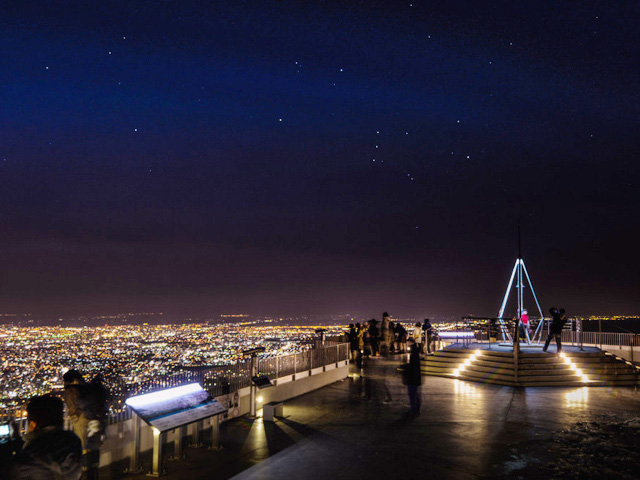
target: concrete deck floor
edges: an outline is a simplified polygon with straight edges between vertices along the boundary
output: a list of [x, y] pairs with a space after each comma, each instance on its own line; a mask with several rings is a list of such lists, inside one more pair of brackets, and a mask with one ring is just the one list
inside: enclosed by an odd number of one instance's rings
[[222, 424], [221, 431], [222, 450], [190, 449], [188, 459], [167, 462], [167, 479], [289, 479], [293, 478], [370, 479], [423, 478], [430, 479], [525, 478], [635, 478], [640, 468], [637, 451], [640, 440], [640, 390], [632, 388], [516, 388], [474, 383], [435, 377], [423, 377], [421, 416], [408, 417], [408, 396], [396, 369], [408, 356], [403, 356], [369, 359], [361, 372], [352, 366], [349, 378], [285, 403], [285, 417], [273, 423], [239, 418]]

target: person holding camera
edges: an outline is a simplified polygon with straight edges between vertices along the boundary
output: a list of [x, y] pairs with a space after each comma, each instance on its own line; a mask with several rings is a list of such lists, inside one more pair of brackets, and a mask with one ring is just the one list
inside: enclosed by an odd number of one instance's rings
[[565, 324], [567, 320], [565, 315], [565, 311], [563, 308], [557, 309], [553, 307], [549, 310], [552, 316], [552, 320], [550, 325], [549, 334], [547, 338], [544, 346], [541, 352], [546, 352], [553, 337], [555, 337], [557, 346], [557, 353], [560, 354], [562, 349], [561, 338], [561, 334]]

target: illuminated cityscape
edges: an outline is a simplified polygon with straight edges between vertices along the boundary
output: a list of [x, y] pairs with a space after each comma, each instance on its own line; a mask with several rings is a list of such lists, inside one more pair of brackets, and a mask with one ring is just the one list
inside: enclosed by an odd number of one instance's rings
[[[243, 359], [242, 351], [255, 346], [265, 346], [264, 357], [296, 353], [310, 348], [318, 328], [325, 329], [328, 338], [343, 334], [347, 327], [342, 316], [337, 316], [327, 325], [308, 325], [309, 319], [255, 319], [249, 315], [230, 314], [219, 316], [226, 323], [140, 324], [106, 325], [93, 327], [30, 326], [0, 325], [0, 363], [3, 379], [0, 389], [0, 409], [11, 410], [22, 405], [30, 397], [46, 393], [62, 391], [62, 374], [73, 367], [85, 373], [88, 379], [100, 373], [112, 396], [112, 410], [118, 410], [128, 393], [140, 386], [168, 376], [205, 367], [235, 364]], [[119, 321], [149, 317], [162, 318], [162, 313], [142, 314], [123, 314], [95, 317], [92, 321]], [[436, 329], [442, 333], [462, 327], [459, 321], [436, 323]], [[469, 319], [464, 323], [464, 327], [479, 332], [486, 328], [486, 321]], [[630, 317], [604, 316], [579, 318], [584, 321], [588, 320], [621, 321]], [[402, 319], [403, 326], [412, 327], [416, 319]], [[4, 319], [26, 318], [30, 317], [4, 314]]]
[[271, 320], [261, 321], [254, 320], [212, 325], [200, 324], [152, 325], [122, 325], [94, 327], [54, 327], [48, 326], [25, 328], [13, 326], [0, 326], [0, 364], [3, 381], [0, 388], [0, 408], [8, 409], [22, 405], [29, 397], [62, 390], [62, 376], [67, 369], [75, 368], [85, 373], [88, 379], [99, 373], [103, 376], [105, 384], [112, 395], [112, 409], [120, 406], [127, 392], [139, 385], [193, 368], [233, 364], [243, 359], [242, 351], [255, 346], [263, 346], [266, 350], [263, 357], [295, 353], [310, 348], [310, 340], [316, 336], [315, 329], [324, 328], [329, 336], [343, 333], [344, 326], [303, 326], [273, 325]]
[[69, 480], [139, 479], [164, 475], [167, 480], [315, 478], [487, 478], [634, 479], [640, 468], [640, 286], [639, 223], [640, 135], [639, 2], [410, 2], [191, 1], [61, 2], [3, 1], [0, 19], [0, 203], [0, 477], [5, 480], [63, 477]]

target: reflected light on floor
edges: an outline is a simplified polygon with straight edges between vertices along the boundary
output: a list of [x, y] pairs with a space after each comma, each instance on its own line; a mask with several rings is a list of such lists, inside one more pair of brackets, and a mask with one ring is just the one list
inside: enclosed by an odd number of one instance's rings
[[585, 407], [588, 403], [588, 393], [589, 391], [587, 387], [582, 387], [575, 390], [573, 390], [565, 394], [566, 406], [572, 408], [581, 407]]
[[480, 396], [479, 392], [476, 387], [466, 382], [456, 379], [454, 381], [454, 390], [455, 394], [460, 395], [467, 397], [479, 398]]

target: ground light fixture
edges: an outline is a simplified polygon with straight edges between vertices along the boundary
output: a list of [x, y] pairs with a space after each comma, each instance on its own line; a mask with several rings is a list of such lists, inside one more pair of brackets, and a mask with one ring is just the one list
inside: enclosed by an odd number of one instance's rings
[[478, 359], [481, 354], [481, 350], [475, 350], [473, 354], [470, 356], [455, 369], [452, 374], [454, 377], [458, 377], [466, 368], [470, 366]]
[[581, 377], [581, 378], [584, 383], [588, 383], [590, 381], [587, 375], [583, 373], [581, 369], [579, 369], [576, 365], [564, 352], [560, 352], [559, 355], [577, 376]]

